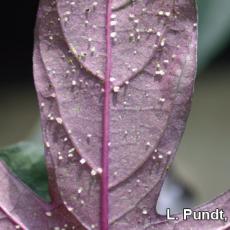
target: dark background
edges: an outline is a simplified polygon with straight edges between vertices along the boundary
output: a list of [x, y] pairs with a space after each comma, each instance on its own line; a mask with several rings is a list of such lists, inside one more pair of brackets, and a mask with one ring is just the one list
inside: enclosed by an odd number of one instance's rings
[[28, 1], [4, 1], [4, 3], [1, 7], [2, 14], [1, 15], [1, 20], [2, 24], [1, 29], [1, 70], [1, 85], [10, 83], [15, 84], [28, 84], [32, 85], [32, 61], [33, 37], [33, 30], [35, 22], [37, 8], [38, 4], [38, 0], [32, 0]]

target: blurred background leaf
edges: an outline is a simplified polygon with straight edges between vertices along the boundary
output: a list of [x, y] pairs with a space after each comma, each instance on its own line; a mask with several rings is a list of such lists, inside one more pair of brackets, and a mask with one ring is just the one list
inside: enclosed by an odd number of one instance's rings
[[199, 48], [198, 52], [199, 68], [200, 70], [204, 70], [211, 61], [221, 52], [229, 45], [230, 31], [230, 15], [229, 11], [230, 7], [230, 0], [198, 0], [199, 18]]
[[34, 143], [22, 142], [17, 144], [16, 144], [0, 150], [0, 160], [4, 161], [17, 176], [32, 189], [39, 195], [45, 199], [45, 200], [49, 201], [48, 189], [47, 172], [45, 167], [44, 156], [42, 153], [41, 148], [36, 146]]

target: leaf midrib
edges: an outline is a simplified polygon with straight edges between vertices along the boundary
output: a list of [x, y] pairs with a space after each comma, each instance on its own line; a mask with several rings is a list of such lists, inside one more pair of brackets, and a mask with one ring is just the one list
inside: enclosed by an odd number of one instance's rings
[[106, 11], [106, 21], [105, 19], [106, 27], [106, 61], [104, 83], [104, 99], [103, 122], [103, 134], [102, 157], [101, 155], [102, 163], [101, 161], [103, 171], [101, 181], [101, 230], [108, 230], [109, 226], [108, 220], [109, 214], [108, 215], [109, 209], [109, 137], [110, 103], [110, 78], [112, 67], [112, 51], [110, 35], [111, 31], [110, 25], [110, 21], [112, 12], [112, 0], [107, 0]]

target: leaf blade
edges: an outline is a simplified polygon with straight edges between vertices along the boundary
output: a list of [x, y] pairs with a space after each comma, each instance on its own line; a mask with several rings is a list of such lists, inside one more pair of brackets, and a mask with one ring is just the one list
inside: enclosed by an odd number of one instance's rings
[[[189, 103], [195, 71], [196, 31], [193, 25], [196, 21], [195, 8], [192, 1], [175, 4], [175, 2], [161, 5], [160, 1], [150, 2], [139, 2], [122, 7], [121, 11], [115, 10], [121, 22], [117, 27], [122, 40], [116, 40], [116, 32], [111, 28], [111, 44], [112, 58], [106, 52], [106, 38], [102, 38], [94, 54], [101, 56], [98, 60], [90, 53], [91, 49], [87, 45], [93, 35], [94, 27], [91, 23], [94, 18], [96, 25], [101, 19], [105, 25], [106, 5], [103, 1], [99, 2], [102, 6], [98, 8], [86, 2], [77, 2], [72, 6], [63, 1], [59, 1], [51, 9], [49, 3], [41, 2], [38, 24], [37, 58], [34, 62], [38, 65], [42, 63], [43, 75], [35, 78], [41, 105], [45, 104], [42, 109], [42, 117], [47, 154], [51, 156], [54, 166], [58, 187], [66, 203], [71, 203], [74, 215], [89, 225], [94, 224], [99, 228], [100, 224], [100, 216], [91, 211], [90, 207], [94, 206], [99, 214], [102, 207], [97, 200], [101, 197], [100, 175], [93, 180], [90, 174], [96, 174], [101, 167], [101, 151], [103, 140], [107, 136], [108, 128], [103, 134], [102, 129], [105, 120], [110, 120], [110, 133], [111, 143], [108, 155], [106, 150], [104, 155], [110, 159], [109, 176], [106, 172], [102, 175], [110, 178], [110, 219], [113, 223], [116, 215], [129, 210], [130, 202], [137, 202], [140, 193], [146, 194], [146, 191], [136, 189], [135, 199], [120, 199], [119, 190], [124, 198], [125, 186], [132, 175], [151, 157], [154, 150], [161, 141], [162, 135], [167, 127], [174, 100], [178, 92], [186, 88], [189, 92], [182, 92], [186, 100], [180, 97], [181, 106]], [[110, 93], [110, 118], [107, 109], [103, 117], [102, 111], [106, 104], [103, 104], [103, 93], [98, 93], [95, 88], [103, 89], [103, 83], [100, 79], [105, 77], [93, 78], [98, 75], [95, 66], [105, 70], [106, 64], [112, 60], [111, 83], [115, 92], [109, 92], [108, 85], [105, 89], [105, 94]], [[84, 187], [86, 191], [91, 191], [90, 183], [91, 179], [98, 186], [91, 196], [92, 202], [84, 207], [68, 198], [72, 194], [77, 194], [78, 190]], [[123, 37], [122, 28], [130, 27], [139, 23], [143, 28], [144, 40], [138, 39], [130, 42], [127, 32]], [[157, 163], [161, 173], [156, 171], [152, 177], [156, 184], [160, 183], [170, 157], [166, 156], [161, 163], [162, 154], [156, 151]], [[184, 65], [189, 73], [179, 88], [180, 79], [183, 74], [182, 69]], [[120, 64], [129, 58], [135, 67], [131, 72], [126, 65]], [[161, 66], [152, 66], [156, 60], [170, 72], [165, 73]], [[134, 49], [136, 45], [136, 53], [140, 54], [140, 58], [136, 59], [130, 52]], [[144, 6], [148, 6], [152, 14], [152, 22], [148, 21], [150, 17]], [[100, 37], [102, 32], [109, 28], [102, 27], [95, 33]], [[130, 20], [131, 11], [144, 12], [144, 16], [140, 12]], [[83, 193], [78, 201], [85, 202], [88, 196]], [[111, 24], [115, 24], [116, 15], [111, 14]], [[122, 103], [129, 99], [125, 93], [132, 95], [131, 102]], [[78, 51], [79, 47], [85, 52], [84, 59]], [[78, 112], [71, 110], [78, 104], [80, 108]], [[142, 103], [145, 93], [151, 96]], [[155, 43], [156, 47], [149, 48], [149, 43]], [[181, 132], [184, 127], [184, 122], [179, 124]], [[131, 140], [126, 140], [126, 130], [131, 131], [127, 136]], [[68, 149], [75, 152], [74, 156], [68, 153]], [[51, 27], [48, 22], [50, 19], [55, 26]], [[82, 25], [82, 20], [87, 20], [87, 25]], [[155, 25], [157, 28], [156, 32], [150, 27]], [[87, 167], [81, 166], [81, 162], [87, 163]], [[191, 41], [192, 45], [190, 50], [187, 44]], [[66, 144], [61, 143], [63, 138], [67, 140]], [[101, 64], [94, 64], [93, 58]], [[141, 130], [140, 134], [136, 134], [136, 130]], [[176, 45], [179, 37], [180, 46]], [[166, 63], [166, 56], [171, 58]], [[65, 158], [61, 164], [58, 160]], [[135, 186], [134, 178], [131, 188]], [[176, 142], [181, 138], [178, 134]], [[75, 185], [71, 185], [71, 181], [75, 181]], [[173, 154], [174, 150], [167, 149]], [[103, 52], [107, 59], [103, 59]], [[92, 123], [96, 116], [96, 123]], [[55, 134], [57, 129], [60, 135]], [[157, 20], [161, 22], [158, 27]], [[68, 158], [73, 156], [73, 161]], [[150, 137], [151, 141], [145, 140]], [[83, 172], [84, 176], [78, 175]], [[158, 12], [163, 12], [163, 16]], [[83, 33], [78, 33], [77, 29]], [[67, 54], [68, 46], [70, 50]], [[168, 62], [173, 62], [168, 66]], [[133, 125], [134, 120], [137, 124]], [[65, 183], [61, 182], [60, 177]]]

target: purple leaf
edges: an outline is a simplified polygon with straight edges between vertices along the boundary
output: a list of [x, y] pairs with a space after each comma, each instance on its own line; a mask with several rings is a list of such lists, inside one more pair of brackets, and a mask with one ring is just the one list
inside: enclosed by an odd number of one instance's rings
[[[9, 173], [4, 164], [0, 162], [0, 178], [1, 182], [0, 199], [0, 230], [23, 229], [32, 229], [36, 230], [45, 229], [53, 229], [58, 226], [63, 227], [67, 224], [72, 227], [72, 226], [79, 226], [75, 229], [81, 229], [79, 225], [77, 225], [75, 218], [67, 211], [65, 207], [60, 201], [55, 204], [51, 205], [45, 203], [39, 198], [26, 186], [16, 178]], [[62, 218], [65, 212], [66, 218]]]
[[[12, 222], [24, 229], [50, 229], [54, 228], [118, 230], [129, 229], [188, 229], [191, 224], [199, 226], [200, 222], [188, 221], [169, 221], [156, 213], [156, 204], [168, 167], [172, 161], [183, 132], [190, 107], [196, 67], [197, 29], [195, 0], [162, 1], [158, 0], [127, 1], [123, 0], [105, 1], [77, 0], [73, 1], [59, 0], [41, 0], [37, 21], [35, 41], [34, 62], [35, 82], [39, 100], [49, 179], [49, 186], [53, 204], [44, 204], [13, 177], [2, 167], [4, 189], [0, 192], [8, 196], [0, 205], [5, 226], [11, 228]], [[211, 209], [229, 204], [228, 193], [202, 208]], [[206, 223], [211, 228], [215, 228], [229, 223], [218, 222]], [[228, 207], [225, 215], [230, 216]]]

